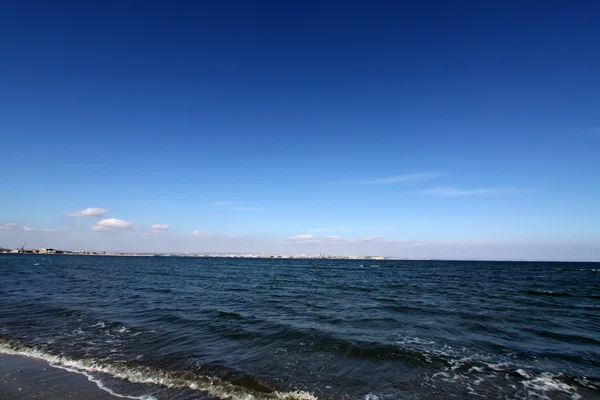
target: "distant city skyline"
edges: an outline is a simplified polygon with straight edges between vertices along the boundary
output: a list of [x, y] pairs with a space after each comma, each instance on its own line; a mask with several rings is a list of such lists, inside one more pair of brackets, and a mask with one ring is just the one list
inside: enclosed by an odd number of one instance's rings
[[409, 258], [600, 261], [600, 113], [600, 54], [597, 50], [599, 4], [591, 2], [455, 2], [281, 3], [119, 2], [52, 4], [38, 0], [1, 4], [0, 19], [7, 39], [0, 43], [2, 87], [0, 124], [2, 187], [0, 191], [0, 247], [50, 247], [59, 249], [128, 252], [197, 252], [372, 255]]

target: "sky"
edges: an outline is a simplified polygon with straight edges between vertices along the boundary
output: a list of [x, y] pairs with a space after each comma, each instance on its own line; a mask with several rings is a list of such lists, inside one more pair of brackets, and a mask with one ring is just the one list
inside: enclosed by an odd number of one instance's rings
[[228, 252], [378, 255], [414, 258], [572, 260], [600, 261], [600, 16], [600, 3], [588, 1], [186, 1], [23, 1], [0, 4], [0, 247], [50, 247], [68, 250], [175, 252]]

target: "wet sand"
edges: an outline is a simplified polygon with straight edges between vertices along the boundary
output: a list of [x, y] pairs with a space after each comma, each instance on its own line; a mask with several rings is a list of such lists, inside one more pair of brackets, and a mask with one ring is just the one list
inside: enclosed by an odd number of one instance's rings
[[51, 367], [47, 362], [40, 360], [0, 353], [0, 397], [4, 400], [29, 399], [46, 399], [51, 400], [70, 399], [113, 400], [119, 398], [99, 388], [95, 383], [88, 380], [86, 376]]

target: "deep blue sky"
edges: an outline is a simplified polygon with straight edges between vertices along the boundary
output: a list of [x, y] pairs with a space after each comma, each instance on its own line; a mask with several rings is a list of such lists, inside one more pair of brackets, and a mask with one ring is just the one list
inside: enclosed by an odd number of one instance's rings
[[[15, 246], [23, 242], [75, 248], [193, 251], [375, 252], [399, 256], [461, 258], [531, 258], [600, 259], [600, 3], [588, 1], [543, 1], [271, 2], [14, 1], [0, 5], [0, 123], [2, 187], [0, 194], [0, 244]], [[109, 210], [95, 219], [65, 216], [89, 206]], [[92, 226], [109, 217], [128, 222], [105, 222], [109, 232], [90, 231]], [[152, 224], [169, 225], [165, 233], [150, 233]], [[198, 229], [201, 236], [185, 236]]]

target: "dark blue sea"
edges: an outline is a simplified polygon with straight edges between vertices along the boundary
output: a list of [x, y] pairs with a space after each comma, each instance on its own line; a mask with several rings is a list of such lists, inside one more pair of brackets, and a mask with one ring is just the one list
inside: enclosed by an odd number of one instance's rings
[[600, 399], [600, 263], [532, 262], [399, 261], [308, 260], [44, 255], [0, 255], [0, 352], [42, 358], [59, 367], [86, 374], [121, 396], [142, 399], [368, 399]]

